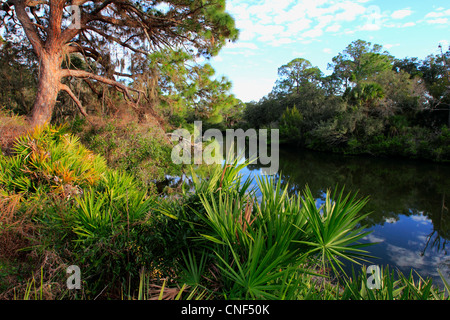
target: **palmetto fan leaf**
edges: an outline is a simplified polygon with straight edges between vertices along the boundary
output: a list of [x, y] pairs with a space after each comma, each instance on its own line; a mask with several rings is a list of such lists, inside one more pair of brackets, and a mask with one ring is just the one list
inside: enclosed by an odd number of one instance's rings
[[303, 210], [308, 222], [303, 231], [307, 240], [295, 241], [308, 247], [307, 255], [316, 255], [321, 262], [324, 269], [326, 264], [330, 264], [332, 269], [336, 273], [340, 271], [344, 272], [340, 258], [346, 260], [357, 263], [360, 260], [370, 257], [365, 250], [361, 249], [371, 244], [358, 243], [359, 241], [370, 233], [370, 231], [364, 231], [364, 227], [358, 224], [369, 214], [361, 214], [361, 211], [367, 202], [367, 199], [360, 200], [356, 200], [356, 194], [350, 197], [350, 193], [343, 197], [343, 188], [338, 195], [336, 191], [332, 194], [330, 190], [327, 191], [325, 202], [322, 206], [317, 207], [315, 200], [311, 193], [310, 189], [306, 187], [302, 201]]
[[80, 143], [78, 138], [69, 134], [65, 134], [63, 127], [44, 126], [36, 128], [25, 135], [18, 138], [13, 146], [14, 156], [3, 159], [0, 164], [0, 180], [7, 189], [25, 193], [26, 198], [38, 193], [51, 193], [68, 196], [64, 190], [73, 190], [92, 187], [104, 178], [104, 174], [107, 168], [105, 160], [100, 156], [94, 154]]

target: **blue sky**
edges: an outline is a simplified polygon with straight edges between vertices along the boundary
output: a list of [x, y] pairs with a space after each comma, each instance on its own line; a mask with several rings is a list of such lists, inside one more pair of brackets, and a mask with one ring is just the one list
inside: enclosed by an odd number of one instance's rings
[[236, 43], [230, 43], [214, 58], [210, 62], [216, 70], [218, 76], [226, 76], [233, 84], [232, 93], [245, 102], [258, 100], [270, 92], [277, 78], [277, 71], [279, 67], [295, 58], [305, 58], [328, 75], [327, 64], [352, 41], [359, 39], [382, 45], [388, 51], [397, 58], [412, 57], [424, 58], [430, 54], [437, 54], [439, 42], [447, 47], [450, 43], [450, 4], [448, 0], [421, 1], [415, 0], [302, 0], [227, 0], [227, 10], [235, 19], [241, 36]]

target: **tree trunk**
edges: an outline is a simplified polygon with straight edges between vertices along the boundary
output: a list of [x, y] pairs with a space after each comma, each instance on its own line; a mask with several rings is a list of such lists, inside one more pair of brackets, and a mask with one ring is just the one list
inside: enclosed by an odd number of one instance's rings
[[60, 73], [61, 63], [61, 55], [56, 53], [46, 53], [41, 55], [41, 58], [38, 87], [37, 94], [31, 113], [29, 120], [31, 126], [42, 125], [51, 121], [52, 114], [57, 100], [58, 93], [60, 90], [60, 81], [61, 77]]

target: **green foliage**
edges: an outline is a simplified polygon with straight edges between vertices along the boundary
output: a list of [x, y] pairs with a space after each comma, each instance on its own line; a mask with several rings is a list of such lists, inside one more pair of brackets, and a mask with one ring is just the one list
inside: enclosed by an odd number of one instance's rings
[[322, 75], [322, 73], [319, 68], [313, 67], [310, 61], [300, 58], [296, 58], [287, 64], [282, 66], [278, 70], [278, 74], [280, 78], [277, 82], [275, 90], [279, 92], [285, 92], [287, 93], [295, 91], [296, 93], [300, 93], [300, 87], [308, 84], [309, 83], [318, 83]]
[[224, 291], [229, 299], [234, 299], [238, 298], [245, 299], [275, 298], [274, 291], [281, 289], [280, 285], [270, 283], [285, 275], [290, 269], [288, 264], [295, 259], [292, 253], [288, 250], [290, 246], [291, 234], [284, 229], [282, 235], [278, 238], [279, 242], [275, 242], [263, 228], [257, 226], [259, 217], [252, 212], [253, 204], [244, 201], [232, 193], [224, 194], [220, 191], [218, 195], [202, 196], [202, 203], [205, 207], [207, 216], [201, 216], [209, 232], [200, 234], [208, 243], [206, 244], [216, 256], [224, 285]]
[[446, 289], [440, 289], [433, 284], [431, 279], [424, 279], [417, 274], [415, 279], [412, 270], [408, 277], [399, 271], [395, 274], [394, 270], [390, 271], [388, 268], [382, 268], [379, 280], [380, 288], [376, 289], [371, 289], [367, 286], [369, 282], [367, 268], [363, 267], [362, 271], [357, 274], [353, 272], [352, 280], [346, 281], [344, 284], [343, 290], [338, 297], [343, 300], [432, 300], [449, 300], [448, 294], [450, 287], [442, 275], [440, 275]]
[[198, 64], [194, 56], [181, 49], [175, 50], [165, 49], [152, 53], [149, 57], [149, 70], [148, 75], [136, 81], [135, 85], [143, 88], [158, 107], [171, 124], [177, 127], [198, 120], [202, 120], [206, 126], [218, 125], [224, 121], [224, 117], [228, 117], [230, 112], [241, 103], [229, 92], [231, 88], [231, 82], [224, 77], [214, 78], [215, 72], [210, 64]]
[[[445, 126], [438, 130], [431, 132], [424, 128], [416, 126], [412, 127], [402, 127], [401, 123], [394, 124], [391, 129], [394, 134], [388, 135], [376, 135], [370, 138], [365, 150], [371, 153], [392, 156], [398, 155], [411, 158], [426, 159], [444, 162], [448, 162], [450, 153], [450, 139], [448, 134], [449, 129]], [[396, 129], [398, 125], [402, 129]]]
[[156, 236], [151, 230], [151, 213], [155, 206], [155, 198], [142, 188], [137, 179], [128, 173], [116, 171], [107, 167], [105, 160], [84, 147], [75, 136], [64, 132], [63, 128], [47, 126], [35, 130], [17, 139], [14, 148], [14, 154], [10, 157], [1, 156], [0, 186], [6, 193], [2, 196], [8, 201], [21, 200], [20, 205], [16, 205], [19, 212], [31, 212], [40, 240], [36, 247], [42, 252], [55, 252], [63, 259], [67, 259], [81, 267], [86, 278], [93, 281], [85, 284], [86, 294], [93, 294], [107, 285], [116, 286], [138, 276], [141, 268], [151, 269], [155, 267], [156, 252], [160, 252], [159, 243], [153, 240]]
[[196, 286], [201, 285], [203, 273], [204, 275], [207, 259], [206, 253], [204, 250], [201, 254], [200, 260], [201, 261], [197, 262], [197, 255], [190, 250], [188, 250], [188, 257], [182, 252], [184, 262], [184, 266], [181, 266], [182, 271], [182, 275], [180, 276], [181, 282], [182, 282], [190, 286]]
[[27, 115], [31, 110], [36, 92], [38, 70], [37, 63], [32, 49], [25, 43], [14, 43], [10, 41], [0, 41], [0, 86], [2, 89], [0, 93], [0, 106], [4, 106], [8, 110], [12, 111], [16, 114], [21, 115]]
[[383, 89], [378, 83], [364, 83], [359, 85], [352, 89], [348, 88], [344, 94], [344, 98], [348, 99], [352, 102], [358, 105], [361, 104], [365, 104], [369, 108], [373, 107], [373, 104], [376, 100], [381, 99], [385, 96]]
[[95, 128], [85, 129], [86, 125], [81, 125], [80, 128], [75, 127], [71, 130], [78, 130], [82, 141], [86, 144], [88, 148], [101, 155], [106, 159], [109, 166], [115, 169], [123, 171], [133, 175], [142, 186], [148, 188], [154, 188], [154, 181], [164, 181], [167, 175], [180, 175], [182, 170], [181, 166], [175, 165], [171, 160], [172, 147], [167, 136], [160, 128], [152, 126], [140, 126], [135, 123], [128, 123], [126, 126], [117, 121], [111, 121]]
[[80, 239], [95, 238], [99, 238], [125, 232], [129, 226], [145, 220], [153, 205], [153, 199], [147, 197], [146, 192], [139, 190], [136, 181], [130, 176], [116, 172], [109, 172], [104, 182], [100, 184], [96, 190], [86, 190], [82, 197], [76, 198], [78, 206], [73, 218], [73, 231], [77, 234]]
[[[61, 129], [49, 127], [29, 134], [17, 140], [13, 157], [2, 157], [2, 179], [8, 176], [10, 184], [2, 183], [1, 188], [10, 192], [2, 196], [12, 201], [16, 195], [25, 195], [17, 208], [21, 212], [33, 210], [31, 217], [36, 238], [29, 249], [39, 255], [50, 252], [57, 257], [58, 264], [76, 264], [83, 270], [82, 297], [127, 297], [134, 299], [169, 298], [283, 299], [446, 299], [444, 293], [435, 288], [429, 280], [413, 281], [412, 277], [394, 280], [389, 273], [383, 273], [382, 288], [377, 291], [367, 290], [365, 269], [351, 277], [341, 277], [343, 261], [359, 262], [367, 256], [360, 241], [368, 233], [363, 231], [364, 208], [368, 200], [357, 200], [355, 195], [344, 195], [343, 190], [328, 191], [323, 204], [318, 207], [309, 188], [295, 195], [289, 195], [289, 185], [269, 177], [259, 178], [255, 188], [251, 178], [244, 179], [241, 170], [250, 163], [237, 158], [229, 164], [211, 166], [205, 176], [193, 168], [191, 173], [192, 185], [178, 199], [160, 198], [148, 193], [132, 174], [107, 168], [103, 159], [98, 155], [97, 165], [92, 158], [93, 154]], [[59, 163], [65, 163], [76, 176], [71, 181], [79, 187], [79, 192], [62, 198], [51, 183], [44, 179], [34, 181], [39, 172], [52, 172], [52, 166], [59, 167]], [[33, 279], [27, 282], [23, 295], [25, 299], [30, 298], [41, 299], [47, 296], [47, 287], [41, 269], [40, 285]], [[34, 162], [33, 170], [23, 170], [23, 179], [30, 179], [35, 187], [20, 189], [9, 175], [9, 168], [16, 168], [21, 163], [31, 167]], [[166, 279], [161, 287], [153, 283], [168, 277], [184, 284], [180, 289], [169, 287]], [[328, 268], [339, 278], [336, 284], [329, 282]], [[441, 139], [448, 139], [450, 135], [448, 129], [442, 128]], [[46, 162], [45, 152], [52, 153], [54, 162]], [[86, 170], [92, 170], [93, 180], [84, 176]], [[3, 269], [8, 263], [2, 261], [1, 273], [8, 275]], [[81, 160], [90, 163], [86, 168]]]
[[307, 254], [317, 253], [323, 269], [329, 264], [334, 272], [338, 273], [338, 267], [343, 273], [342, 262], [337, 259], [342, 258], [355, 262], [354, 258], [359, 258], [368, 257], [361, 248], [367, 245], [357, 244], [361, 239], [369, 234], [369, 232], [363, 232], [364, 227], [358, 226], [359, 222], [369, 215], [367, 214], [363, 215], [359, 213], [367, 203], [367, 200], [360, 201], [355, 199], [356, 194], [350, 198], [350, 195], [343, 197], [343, 189], [338, 195], [335, 190], [333, 194], [328, 190], [326, 196], [325, 202], [321, 207], [317, 208], [314, 198], [309, 189], [307, 187], [302, 203], [308, 224], [306, 233], [310, 234], [312, 240], [302, 241], [299, 242], [307, 245], [311, 248]]
[[[367, 215], [361, 213], [368, 199], [356, 200], [356, 195], [344, 195], [343, 191], [328, 192], [323, 205], [318, 208], [310, 191], [307, 187], [301, 195], [288, 195], [289, 186], [281, 187], [281, 182], [265, 177], [258, 180], [258, 202], [252, 195], [243, 197], [233, 189], [207, 191], [200, 194], [203, 211], [195, 211], [199, 219], [190, 226], [196, 231], [197, 239], [194, 243], [210, 253], [209, 261], [217, 266], [218, 270], [214, 275], [220, 279], [221, 293], [228, 299], [324, 299], [328, 300], [371, 299], [383, 300], [414, 299], [439, 300], [448, 299], [446, 293], [433, 285], [431, 280], [420, 279], [417, 283], [413, 277], [405, 277], [399, 272], [397, 281], [390, 272], [382, 269], [381, 288], [373, 290], [367, 287], [368, 277], [364, 266], [360, 272], [337, 279], [335, 285], [327, 281], [325, 269], [330, 268], [335, 276], [342, 272], [342, 260], [357, 262], [369, 258], [363, 248], [369, 244], [360, 244], [359, 241], [368, 234], [360, 223]], [[192, 273], [200, 279], [199, 270], [190, 258]], [[318, 263], [322, 272], [318, 273], [310, 266]], [[203, 185], [203, 190], [209, 189]]]
[[394, 58], [387, 52], [382, 52], [382, 46], [361, 40], [356, 40], [346, 47], [343, 52], [334, 57], [330, 66], [338, 78], [344, 80], [347, 89], [349, 82], [353, 82], [359, 84], [363, 81], [371, 80], [373, 76], [383, 71], [391, 69], [391, 64]]
[[288, 107], [283, 114], [280, 121], [280, 138], [284, 141], [294, 143], [299, 143], [301, 140], [301, 129], [303, 121], [303, 116], [295, 106], [291, 108]]
[[25, 197], [44, 195], [49, 193], [64, 197], [71, 197], [80, 193], [82, 189], [96, 185], [103, 177], [107, 165], [103, 158], [94, 154], [80, 143], [78, 138], [64, 132], [64, 127], [57, 128], [49, 126], [35, 128], [35, 130], [17, 139], [13, 147], [14, 156], [10, 157], [0, 156], [0, 186], [8, 192], [21, 194]]
[[[81, 265], [86, 278], [90, 277], [94, 280], [90, 285], [86, 285], [86, 291], [93, 293], [109, 283], [114, 286], [121, 282], [126, 282], [129, 277], [137, 277], [142, 267], [150, 269], [154, 257], [152, 236], [149, 231], [150, 225], [150, 214], [155, 204], [155, 199], [149, 196], [146, 191], [141, 189], [135, 178], [125, 173], [108, 170], [104, 179], [94, 188], [84, 190], [83, 195], [76, 198], [74, 204], [66, 207], [65, 213], [62, 217], [59, 210], [48, 210], [41, 222], [48, 228], [48, 233], [57, 230], [57, 235], [50, 246], [61, 252], [68, 248], [71, 253], [69, 258]], [[68, 244], [66, 239], [71, 240]]]
[[259, 128], [268, 127], [280, 129], [281, 142], [297, 145], [315, 150], [336, 152], [348, 154], [365, 154], [388, 156], [401, 156], [426, 159], [445, 162], [450, 160], [448, 156], [448, 142], [444, 135], [440, 135], [443, 125], [450, 127], [448, 110], [445, 105], [449, 103], [446, 63], [450, 53], [428, 57], [422, 61], [415, 59], [396, 60], [379, 45], [360, 40], [353, 42], [334, 58], [329, 66], [333, 73], [329, 76], [324, 76], [305, 59], [297, 58], [279, 68], [279, 76], [276, 85], [270, 94], [257, 102], [248, 103], [243, 115], [247, 127]]
[[[235, 162], [229, 166], [216, 167], [207, 179], [200, 179], [193, 174], [194, 193], [186, 199], [184, 209], [180, 212], [166, 206], [164, 211], [165, 215], [187, 222], [184, 226], [191, 229], [189, 246], [183, 250], [194, 246], [203, 250], [202, 257], [218, 267], [213, 277], [218, 279], [222, 294], [229, 299], [281, 299], [298, 296], [304, 287], [300, 283], [304, 276], [317, 273], [307, 268], [307, 264], [320, 260], [324, 266], [330, 266], [337, 272], [343, 258], [353, 261], [364, 256], [364, 252], [357, 243], [365, 234], [356, 226], [362, 218], [356, 218], [365, 203], [341, 194], [330, 194], [323, 208], [316, 208], [310, 192], [306, 189], [303, 195], [288, 196], [288, 186], [282, 187], [280, 180], [276, 183], [270, 178], [259, 178], [257, 189], [249, 189], [251, 180], [235, 183], [240, 180], [239, 172], [248, 162], [239, 165]], [[188, 267], [188, 274], [198, 280], [205, 261], [196, 264], [189, 249], [185, 263]]]

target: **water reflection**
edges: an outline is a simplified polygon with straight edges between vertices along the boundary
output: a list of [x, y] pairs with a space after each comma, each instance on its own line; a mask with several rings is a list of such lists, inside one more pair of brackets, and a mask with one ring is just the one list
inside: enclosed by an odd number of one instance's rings
[[[369, 247], [371, 254], [379, 258], [373, 263], [398, 267], [403, 272], [408, 274], [412, 267], [425, 277], [432, 276], [439, 284], [440, 280], [437, 270], [439, 268], [446, 278], [450, 281], [450, 258], [447, 254], [446, 245], [450, 238], [450, 216], [448, 207], [450, 200], [450, 166], [425, 162], [412, 161], [401, 159], [385, 159], [369, 157], [357, 157], [307, 151], [289, 151], [281, 149], [279, 162], [280, 170], [275, 179], [280, 179], [283, 184], [289, 183], [291, 193], [299, 193], [307, 183], [317, 200], [323, 200], [326, 189], [338, 186], [352, 192], [358, 192], [360, 197], [370, 197], [366, 210], [372, 213], [362, 222], [373, 232], [365, 241], [380, 242], [375, 246]], [[259, 175], [261, 166], [257, 164], [251, 164], [245, 174]]]

